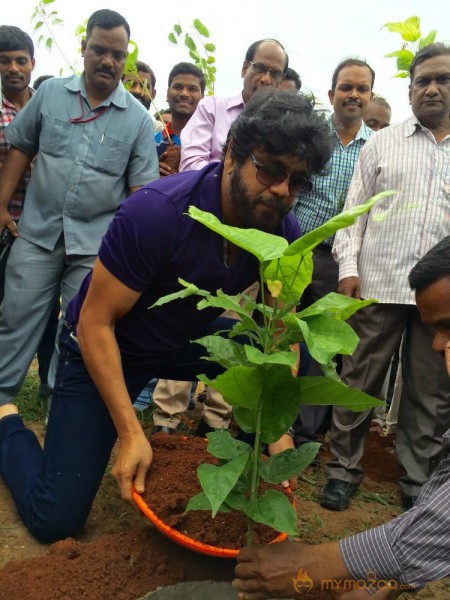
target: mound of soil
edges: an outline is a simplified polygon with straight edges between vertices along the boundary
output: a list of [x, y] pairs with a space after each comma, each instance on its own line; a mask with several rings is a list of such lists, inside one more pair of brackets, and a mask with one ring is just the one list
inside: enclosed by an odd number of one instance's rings
[[[207, 463], [214, 464], [218, 462], [207, 451], [207, 445], [204, 439], [190, 436], [170, 435], [160, 433], [152, 437], [153, 460], [151, 469], [147, 475], [146, 490], [142, 496], [143, 500], [165, 524], [195, 540], [216, 547], [231, 549], [240, 548], [246, 545], [247, 523], [245, 515], [236, 511], [219, 512], [214, 519], [208, 511], [184, 511], [190, 499], [202, 490], [197, 475], [197, 469], [200, 464]], [[268, 543], [279, 535], [269, 527], [259, 524], [254, 525], [254, 543]]]

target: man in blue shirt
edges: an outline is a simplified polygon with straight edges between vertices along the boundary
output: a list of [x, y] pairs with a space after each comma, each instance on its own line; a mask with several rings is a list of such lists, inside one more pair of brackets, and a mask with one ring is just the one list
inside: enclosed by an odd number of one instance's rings
[[117, 437], [121, 440], [113, 471], [124, 499], [131, 501], [132, 484], [143, 494], [145, 477], [152, 460], [152, 451], [131, 403], [151, 377], [191, 381], [204, 371], [210, 378], [223, 370], [218, 365], [202, 359], [205, 349], [189, 340], [232, 326], [236, 320], [221, 318], [222, 308], [197, 309], [197, 296], [191, 296], [147, 310], [159, 297], [180, 290], [179, 277], [207, 290], [238, 294], [258, 278], [258, 261], [252, 254], [224, 242], [224, 238], [186, 215], [190, 204], [212, 213], [225, 224], [277, 233], [291, 242], [299, 236], [299, 227], [291, 211], [294, 200], [312, 173], [320, 173], [331, 153], [329, 130], [303, 96], [269, 90], [256, 93], [233, 125], [222, 163], [211, 163], [201, 170], [177, 174], [148, 184], [121, 205], [101, 245], [96, 265], [69, 306], [60, 340], [60, 358], [43, 451], [33, 433], [26, 429], [13, 403], [0, 406], [0, 472], [11, 491], [19, 513], [30, 531], [45, 543], [77, 534], [86, 520]]
[[[82, 45], [85, 70], [80, 77], [52, 78], [38, 89], [26, 106], [5, 130], [11, 148], [0, 172], [0, 229], [6, 226], [17, 237], [7, 262], [5, 291], [0, 313], [0, 402], [10, 402], [18, 392], [36, 351], [55, 299], [62, 295], [62, 313], [93, 265], [101, 240], [120, 202], [129, 194], [151, 180], [158, 178], [158, 166], [151, 119], [141, 104], [125, 91], [120, 80], [126, 60], [129, 36], [129, 26], [125, 19], [113, 10], [99, 10], [90, 17]], [[8, 202], [21, 177], [37, 152], [38, 158], [30, 179], [18, 232], [7, 208]]]
[[[165, 124], [164, 128], [155, 134], [155, 140], [160, 163], [160, 176], [165, 176], [178, 172], [181, 142], [180, 137], [181, 132], [195, 111], [200, 100], [204, 96], [205, 84], [205, 79], [201, 70], [191, 63], [181, 62], [173, 67], [168, 78], [167, 100], [171, 113], [171, 121]], [[177, 147], [176, 153], [167, 149], [172, 145]]]

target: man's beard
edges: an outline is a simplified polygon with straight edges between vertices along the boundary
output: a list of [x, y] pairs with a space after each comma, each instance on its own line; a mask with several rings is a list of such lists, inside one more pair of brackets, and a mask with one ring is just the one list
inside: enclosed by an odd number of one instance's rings
[[[278, 229], [279, 225], [290, 209], [285, 200], [276, 196], [265, 198], [261, 195], [250, 197], [242, 181], [240, 169], [235, 166], [230, 177], [230, 188], [229, 186], [231, 208], [238, 219], [242, 228], [253, 228], [270, 233]], [[267, 210], [261, 209], [262, 205], [269, 207]]]

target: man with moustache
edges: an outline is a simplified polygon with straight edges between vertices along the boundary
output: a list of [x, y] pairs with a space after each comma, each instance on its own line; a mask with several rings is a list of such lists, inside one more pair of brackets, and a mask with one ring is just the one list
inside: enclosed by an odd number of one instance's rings
[[[450, 381], [445, 372], [443, 361], [431, 351], [431, 332], [421, 321], [413, 295], [405, 283], [409, 270], [433, 245], [450, 234], [450, 46], [437, 42], [418, 51], [411, 64], [409, 98], [413, 114], [409, 119], [381, 130], [369, 140], [362, 150], [344, 208], [351, 209], [381, 191], [393, 190], [397, 192], [386, 198], [344, 232], [337, 234], [333, 251], [339, 266], [338, 292], [356, 298], [374, 298], [380, 302], [364, 308], [349, 321], [360, 339], [353, 356], [344, 356], [341, 377], [344, 383], [378, 397], [392, 357], [403, 337], [402, 358], [403, 385], [399, 408], [396, 437], [396, 456], [405, 473], [399, 480], [402, 505], [406, 510], [415, 504], [421, 488], [437, 465], [442, 449], [442, 436], [450, 426]], [[363, 477], [361, 461], [373, 411], [354, 414], [334, 406], [330, 440], [332, 458], [325, 467], [327, 482], [321, 493], [321, 505], [332, 510], [345, 510]]]
[[[348, 58], [337, 66], [332, 77], [331, 88], [328, 93], [333, 112], [329, 120], [329, 125], [335, 141], [335, 148], [328, 167], [328, 173], [323, 177], [313, 179], [312, 191], [299, 195], [294, 210], [302, 232], [306, 233], [318, 227], [342, 211], [355, 166], [361, 150], [373, 132], [364, 122], [364, 114], [371, 100], [375, 77], [373, 69], [365, 62], [356, 58]], [[330, 292], [336, 292], [338, 281], [338, 269], [331, 252], [334, 237], [330, 237], [313, 250], [314, 270], [312, 281], [305, 291], [301, 300], [302, 310]], [[315, 440], [317, 433], [325, 433], [328, 427], [331, 408], [327, 406], [301, 406], [299, 413], [299, 417], [294, 426], [296, 444]], [[308, 375], [319, 376], [323, 375], [321, 367], [315, 360], [311, 360]]]
[[[10, 402], [18, 392], [33, 358], [56, 298], [62, 296], [62, 313], [93, 265], [101, 240], [120, 202], [129, 194], [151, 180], [158, 178], [158, 165], [151, 118], [142, 105], [125, 91], [120, 80], [124, 69], [130, 32], [128, 23], [119, 13], [105, 9], [94, 12], [89, 19], [82, 47], [84, 70], [81, 76], [51, 79], [41, 86], [4, 132], [11, 146], [0, 173], [0, 229], [7, 227], [16, 238], [7, 263], [4, 297], [0, 309], [0, 402]], [[9, 199], [37, 152], [39, 156], [29, 182], [18, 230], [8, 208]]]
[[86, 519], [118, 436], [120, 445], [113, 471], [124, 499], [131, 501], [131, 484], [143, 494], [145, 477], [152, 461], [152, 450], [131, 403], [151, 377], [191, 381], [201, 372], [213, 378], [223, 370], [219, 365], [202, 359], [205, 349], [189, 340], [232, 327], [236, 320], [222, 318], [220, 307], [197, 311], [197, 296], [191, 296], [148, 310], [159, 297], [181, 290], [179, 277], [213, 293], [219, 288], [228, 294], [237, 294], [258, 278], [258, 261], [252, 254], [236, 247], [186, 214], [191, 205], [211, 213], [227, 225], [273, 232], [292, 242], [300, 235], [298, 224], [290, 212], [297, 193], [309, 185], [309, 176], [320, 173], [331, 153], [329, 130], [305, 98], [286, 91], [275, 94], [270, 90], [255, 94], [233, 125], [222, 162], [209, 164], [201, 170], [171, 175], [143, 187], [121, 205], [103, 241], [92, 273], [87, 277], [68, 308], [60, 342], [60, 359], [43, 451], [33, 434], [26, 429], [13, 403], [0, 407], [0, 472], [11, 491], [19, 513], [30, 531], [41, 541], [48, 542], [78, 534]]

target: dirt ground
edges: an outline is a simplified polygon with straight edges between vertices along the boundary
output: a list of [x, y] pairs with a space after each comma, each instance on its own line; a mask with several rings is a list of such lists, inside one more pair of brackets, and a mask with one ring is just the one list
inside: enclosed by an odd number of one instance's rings
[[[0, 480], [0, 600], [110, 600], [134, 600], [159, 586], [185, 581], [209, 579], [213, 570], [218, 572], [217, 580], [230, 581], [233, 575], [233, 561], [229, 559], [211, 559], [177, 547], [155, 530], [145, 518], [120, 499], [117, 487], [108, 469], [84, 530], [77, 540], [69, 540], [49, 547], [37, 542], [27, 533], [15, 511], [9, 493]], [[316, 502], [323, 482], [323, 469], [309, 469], [301, 475], [296, 504], [299, 522], [299, 540], [310, 543], [336, 539], [385, 522], [401, 512], [397, 483], [401, 471], [395, 461], [392, 438], [372, 433], [369, 438], [364, 461], [366, 475], [363, 484], [353, 500], [349, 510], [335, 513], [324, 509]], [[420, 600], [445, 600], [450, 598], [450, 581], [446, 580], [429, 586], [414, 596], [405, 594], [404, 598]], [[320, 453], [322, 464], [327, 459], [327, 450], [324, 446]], [[42, 427], [37, 427], [38, 434], [42, 436]]]

